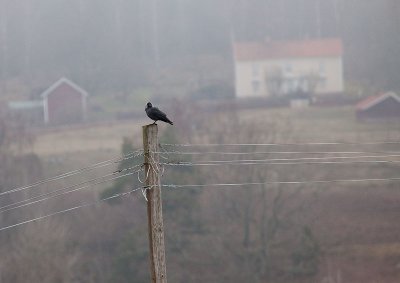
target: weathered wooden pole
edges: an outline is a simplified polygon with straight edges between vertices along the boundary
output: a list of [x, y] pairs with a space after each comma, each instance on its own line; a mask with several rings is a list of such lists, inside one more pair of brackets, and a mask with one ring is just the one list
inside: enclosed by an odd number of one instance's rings
[[144, 166], [145, 165], [146, 186], [149, 188], [146, 191], [147, 204], [148, 226], [148, 232], [150, 252], [150, 264], [151, 278], [153, 283], [167, 283], [164, 237], [162, 210], [161, 187], [158, 142], [158, 128], [156, 124], [150, 124], [143, 127]]

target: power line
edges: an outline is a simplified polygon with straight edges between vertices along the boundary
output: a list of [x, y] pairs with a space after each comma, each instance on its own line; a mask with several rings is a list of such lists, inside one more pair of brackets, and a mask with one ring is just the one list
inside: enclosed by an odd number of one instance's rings
[[363, 159], [378, 158], [387, 158], [400, 157], [400, 155], [368, 155], [366, 156], [352, 156], [320, 157], [313, 157], [291, 158], [283, 158], [261, 159], [249, 159], [227, 160], [215, 160], [203, 161], [201, 162], [220, 163], [229, 163], [238, 161], [239, 162], [260, 162], [281, 161], [293, 161], [314, 160], [320, 160], [341, 159], [360, 159], [365, 158]]
[[130, 153], [120, 157], [104, 161], [97, 163], [78, 169], [68, 172], [52, 177], [42, 180], [36, 182], [28, 185], [19, 187], [5, 191], [1, 192], [0, 195], [1, 196], [12, 193], [27, 190], [49, 182], [55, 181], [88, 171], [103, 167], [115, 163], [128, 159], [135, 158], [141, 155], [142, 150], [137, 150]]
[[140, 187], [127, 192], [115, 194], [109, 197], [104, 198], [96, 201], [85, 203], [81, 205], [62, 210], [55, 212], [42, 216], [31, 219], [7, 226], [0, 228], [0, 231], [6, 230], [32, 222], [40, 220], [56, 215], [61, 214], [75, 210], [81, 208], [95, 205], [102, 202], [119, 197], [127, 196], [128, 195], [139, 190], [144, 189], [146, 188], [144, 187]]
[[[132, 175], [140, 171], [141, 171], [141, 169], [136, 171], [112, 178], [111, 178], [104, 180], [91, 184], [79, 187], [75, 189], [69, 191], [63, 192], [57, 194], [42, 198], [39, 197], [41, 197], [54, 193], [54, 192], [49, 193], [38, 196], [19, 202], [8, 205], [8, 208], [0, 210], [0, 213], [3, 213], [12, 210], [42, 202], [47, 200], [65, 195], [74, 192], [83, 190], [87, 188], [94, 187], [92, 186], [97, 185], [111, 181], [124, 177]], [[17, 206], [13, 206], [23, 202], [27, 202], [25, 203]], [[40, 198], [37, 200], [31, 201], [29, 200], [38, 199], [36, 198]]]
[[371, 182], [383, 182], [396, 181], [400, 181], [400, 177], [393, 178], [380, 178], [358, 179], [345, 179], [323, 180], [299, 181], [271, 181], [259, 182], [237, 183], [226, 183], [204, 184], [165, 184], [161, 187], [172, 188], [181, 188], [200, 187], [198, 188], [205, 187], [237, 187], [241, 186], [262, 185], [275, 185], [279, 184], [288, 185], [313, 184], [330, 183], [348, 183]]
[[266, 151], [244, 152], [227, 152], [215, 151], [193, 152], [171, 151], [164, 151], [162, 152], [155, 152], [155, 153], [171, 155], [203, 155], [207, 154], [224, 155], [247, 155], [270, 154], [372, 154], [370, 153], [379, 154], [396, 154], [400, 153], [395, 151]]
[[[297, 158], [254, 159], [234, 160], [215, 160], [200, 162], [185, 162], [185, 161], [158, 163], [162, 165], [184, 166], [233, 165], [267, 165], [312, 164], [342, 164], [365, 163], [400, 163], [400, 161], [394, 160], [362, 160], [342, 161], [310, 161], [314, 160], [348, 159], [371, 158], [379, 158], [400, 157], [400, 155], [390, 155], [325, 157]], [[191, 184], [186, 185], [172, 184], [161, 185], [162, 187], [171, 188], [200, 187], [231, 187], [272, 184], [284, 184], [288, 185], [326, 183], [332, 183], [347, 182], [351, 183], [362, 182], [377, 182], [400, 181], [400, 178], [371, 178], [369, 179], [348, 179], [326, 180], [296, 181], [274, 181], [242, 183]], [[0, 213], [10, 210], [40, 202], [56, 197], [77, 191], [88, 187], [120, 178], [137, 173], [140, 170], [105, 180], [98, 181], [93, 184], [77, 187], [84, 184], [119, 173], [125, 170], [132, 169], [138, 166], [119, 170], [101, 177], [89, 180], [82, 183], [60, 189], [25, 200], [4, 206], [0, 208]], [[101, 162], [79, 169], [72, 171], [50, 178], [42, 180], [26, 186], [20, 187], [0, 193], [0, 196], [10, 193], [29, 189], [48, 182], [53, 181], [107, 165], [112, 162], [117, 162], [122, 160], [139, 156], [137, 153], [142, 151], [136, 151], [121, 157]], [[4, 227], [0, 228], [1, 231], [53, 216], [71, 211], [115, 198], [125, 196], [146, 187], [141, 187], [128, 192], [116, 194], [99, 200], [62, 210]], [[241, 146], [292, 145], [362, 145], [385, 144], [400, 144], [400, 142], [376, 142], [372, 143], [308, 143], [286, 144], [199, 144], [163, 144], [169, 146]], [[285, 152], [208, 152], [212, 154], [240, 155], [251, 154], [288, 153], [308, 153], [306, 152]], [[358, 154], [367, 153], [362, 151], [332, 152], [320, 152], [313, 152], [313, 153], [328, 154]], [[179, 152], [180, 154], [205, 154], [200, 152]], [[177, 154], [177, 152], [163, 152], [168, 154], [170, 153]], [[64, 191], [76, 187], [74, 190]], [[18, 206], [14, 205], [25, 203]], [[306, 162], [302, 161], [309, 160]], [[58, 194], [54, 193], [61, 192]]]
[[[142, 165], [136, 165], [131, 167], [118, 170], [108, 174], [82, 182], [68, 186], [64, 187], [45, 193], [41, 194], [19, 201], [6, 205], [0, 207], [0, 212], [0, 213], [6, 211], [11, 210], [6, 208], [23, 203], [27, 202], [43, 197], [54, 194], [58, 192], [68, 190], [73, 188], [78, 187], [82, 188], [83, 185], [92, 183], [99, 180], [103, 180], [108, 177], [113, 176], [120, 173], [134, 169]], [[107, 180], [103, 181], [107, 183]], [[89, 186], [84, 186], [85, 188]], [[93, 185], [95, 184], [90, 184]]]
[[188, 147], [195, 147], [206, 146], [204, 147], [213, 146], [295, 146], [299, 145], [303, 146], [310, 145], [371, 145], [394, 144], [400, 144], [400, 141], [378, 141], [376, 142], [316, 142], [294, 143], [253, 143], [219, 144], [212, 144], [214, 143], [206, 144], [159, 144], [162, 146]]
[[360, 164], [364, 163], [377, 164], [395, 164], [400, 163], [400, 161], [378, 160], [368, 160], [346, 161], [318, 161], [296, 162], [242, 162], [239, 160], [232, 160], [228, 161], [213, 161], [197, 162], [199, 163], [193, 162], [180, 161], [176, 162], [168, 162], [160, 163], [161, 165], [172, 166], [212, 166], [235, 165], [296, 165], [317, 164]]
[[311, 146], [320, 145], [373, 145], [396, 144], [400, 144], [400, 141], [377, 141], [375, 142], [363, 142], [365, 143], [357, 142], [317, 142], [295, 143], [248, 143], [226, 144], [172, 144], [159, 144], [162, 146], [187, 147], [198, 147], [205, 146], [203, 147], [216, 146], [306, 146], [313, 145]]

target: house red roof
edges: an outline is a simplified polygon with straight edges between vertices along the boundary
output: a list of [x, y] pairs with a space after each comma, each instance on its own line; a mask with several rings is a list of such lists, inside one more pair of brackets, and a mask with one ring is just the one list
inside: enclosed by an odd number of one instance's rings
[[394, 98], [396, 100], [400, 103], [400, 97], [396, 94], [393, 92], [387, 92], [385, 93], [381, 93], [377, 95], [368, 97], [356, 104], [356, 110], [364, 110], [368, 109], [373, 106], [385, 100], [390, 97]]
[[238, 42], [233, 44], [235, 60], [240, 61], [247, 61], [265, 59], [290, 58], [303, 57], [337, 57], [342, 55], [343, 51], [342, 42], [340, 38], [329, 38], [325, 39], [315, 39], [296, 41], [276, 41], [254, 42]]

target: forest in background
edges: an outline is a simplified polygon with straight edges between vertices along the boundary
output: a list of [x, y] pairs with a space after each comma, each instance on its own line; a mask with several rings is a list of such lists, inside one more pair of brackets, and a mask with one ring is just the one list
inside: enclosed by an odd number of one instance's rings
[[156, 96], [171, 95], [182, 95], [177, 89], [178, 84], [186, 86], [182, 92], [192, 91], [216, 82], [232, 86], [233, 74], [231, 40], [280, 40], [322, 37], [342, 37], [344, 44], [345, 77], [350, 91], [400, 90], [398, 75], [400, 68], [400, 34], [398, 30], [400, 23], [400, 3], [395, 0], [369, 1], [357, 0], [346, 1], [342, 0], [281, 0], [223, 0], [185, 1], [179, 0], [157, 1], [135, 0], [131, 1], [59, 0], [28, 0], [18, 1], [0, 0], [0, 80], [2, 97], [22, 94], [34, 96], [43, 88], [62, 76], [67, 76], [95, 95], [108, 94], [131, 93], [140, 88], [153, 87], [152, 94]]

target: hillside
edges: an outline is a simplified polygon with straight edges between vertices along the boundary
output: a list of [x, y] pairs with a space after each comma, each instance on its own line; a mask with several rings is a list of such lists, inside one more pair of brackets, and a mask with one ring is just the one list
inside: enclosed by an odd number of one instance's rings
[[[190, 278], [190, 282], [262, 282], [269, 280], [275, 282], [381, 282], [390, 283], [399, 281], [400, 245], [397, 235], [400, 228], [398, 221], [400, 195], [397, 182], [371, 182], [284, 185], [246, 186], [222, 190], [211, 186], [203, 188], [164, 190], [164, 210], [169, 280], [183, 282]], [[301, 160], [300, 164], [199, 167], [188, 168], [166, 167], [163, 177], [164, 184], [199, 184], [277, 181], [295, 181], [365, 179], [398, 177], [398, 163], [373, 163], [374, 160], [400, 160], [395, 156], [388, 159], [385, 155], [394, 155], [400, 150], [397, 144], [382, 145], [364, 144], [379, 141], [396, 141], [400, 134], [399, 123], [357, 123], [350, 108], [312, 108], [299, 111], [284, 109], [264, 110], [260, 109], [219, 112], [204, 117], [193, 111], [169, 114], [174, 118], [174, 128], [160, 124], [163, 141], [171, 140], [171, 135], [181, 143], [250, 143], [282, 143], [291, 145], [201, 148], [175, 149], [184, 152], [203, 152], [187, 158], [193, 163], [214, 160], [278, 159]], [[81, 210], [79, 219], [72, 215], [63, 217], [63, 225], [71, 228], [66, 241], [77, 241], [79, 249], [88, 249], [90, 259], [105, 256], [98, 264], [112, 264], [104, 272], [109, 276], [118, 270], [123, 273], [113, 279], [134, 277], [139, 282], [147, 278], [147, 260], [144, 234], [139, 235], [145, 228], [143, 199], [138, 195], [133, 200], [110, 206], [104, 204], [93, 210]], [[123, 136], [131, 137], [136, 148], [140, 148], [140, 124], [148, 121], [128, 121], [115, 125], [98, 125], [84, 129], [74, 128], [38, 133], [33, 150], [42, 158], [46, 174], [50, 176], [117, 156]], [[374, 158], [356, 158], [372, 163], [305, 164], [306, 159], [313, 158], [317, 161], [339, 157], [378, 156]], [[91, 199], [108, 186], [101, 185], [89, 191], [80, 193], [82, 198]], [[111, 250], [96, 251], [90, 246], [94, 237], [100, 246], [111, 245]], [[219, 155], [213, 152], [254, 152], [247, 156]], [[164, 155], [170, 163], [186, 158], [177, 153]], [[121, 268], [129, 262], [143, 266], [143, 270]], [[90, 178], [101, 176], [110, 169], [90, 172]], [[86, 221], [91, 221], [91, 229], [77, 234]], [[60, 203], [67, 208], [74, 199], [72, 195]], [[306, 145], [310, 142], [332, 142], [346, 144]], [[133, 253], [124, 258], [121, 244]], [[194, 131], [184, 128], [185, 122], [194, 123]], [[86, 257], [78, 256], [77, 263], [84, 261]], [[132, 220], [126, 219], [126, 213], [133, 214]], [[97, 217], [108, 219], [107, 225]], [[91, 268], [92, 277], [99, 273]], [[352, 162], [350, 158], [336, 161]], [[86, 278], [77, 268], [80, 278]], [[300, 256], [301, 262], [293, 260]], [[254, 153], [266, 151], [263, 155]]]

